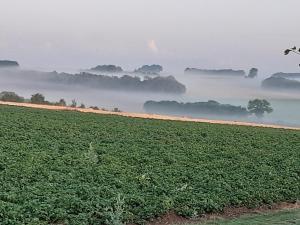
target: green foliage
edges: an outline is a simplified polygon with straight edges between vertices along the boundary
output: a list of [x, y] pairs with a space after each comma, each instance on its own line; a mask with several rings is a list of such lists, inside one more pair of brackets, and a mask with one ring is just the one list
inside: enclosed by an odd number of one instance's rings
[[249, 112], [254, 114], [259, 118], [263, 117], [265, 112], [269, 113], [273, 112], [273, 110], [270, 103], [267, 100], [263, 99], [264, 100], [257, 99], [253, 99], [255, 100], [250, 100], [247, 107]]
[[296, 201], [300, 196], [300, 131], [198, 123], [129, 118], [119, 116], [90, 114], [73, 111], [53, 111], [5, 106], [0, 106], [0, 225], [39, 224], [93, 225], [106, 224], [139, 223], [171, 211], [183, 216], [192, 217], [207, 212], [221, 211], [227, 206], [242, 206], [251, 207], [283, 201]]
[[94, 164], [98, 163], [99, 159], [98, 160], [98, 155], [93, 146], [92, 147], [92, 143], [90, 143], [89, 148], [87, 152], [85, 154], [86, 159], [91, 163], [96, 163]]
[[38, 104], [43, 104], [45, 103], [45, 99], [44, 95], [43, 95], [39, 93], [35, 93], [37, 94], [33, 94], [30, 100], [31, 100], [31, 103]]
[[16, 102], [24, 102], [24, 98], [18, 95], [14, 92], [13, 92], [4, 91], [0, 93], [0, 99], [1, 101]]
[[120, 194], [119, 193], [116, 199], [116, 202], [114, 206], [106, 209], [108, 212], [109, 218], [106, 222], [107, 224], [116, 225], [123, 225], [122, 219], [123, 221], [124, 206], [125, 202], [123, 197], [122, 199]]

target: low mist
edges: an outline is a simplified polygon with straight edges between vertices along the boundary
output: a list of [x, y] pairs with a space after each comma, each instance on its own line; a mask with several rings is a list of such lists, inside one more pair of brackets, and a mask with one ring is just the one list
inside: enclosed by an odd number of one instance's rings
[[[30, 98], [33, 93], [42, 93], [48, 101], [54, 102], [63, 98], [70, 104], [74, 98], [78, 104], [83, 103], [87, 106], [97, 106], [100, 108], [112, 109], [116, 107], [123, 111], [132, 112], [145, 112], [143, 106], [146, 101], [152, 100], [157, 101], [168, 100], [172, 100], [185, 103], [188, 102], [202, 102], [210, 100], [218, 101], [223, 104], [230, 104], [236, 106], [247, 107], [248, 101], [256, 98], [269, 100], [275, 112], [266, 115], [263, 119], [257, 120], [253, 115], [246, 118], [234, 118], [230, 116], [196, 115], [193, 117], [238, 120], [280, 124], [294, 126], [300, 126], [300, 92], [295, 92], [267, 90], [261, 88], [262, 77], [259, 76], [253, 79], [247, 79], [243, 77], [226, 76], [226, 77], [206, 75], [198, 75], [184, 74], [182, 70], [172, 74], [179, 82], [185, 85], [187, 90], [185, 94], [171, 94], [130, 91], [102, 90], [78, 86], [64, 85], [49, 83], [35, 83], [28, 79], [31, 71], [27, 71], [24, 77], [7, 76], [8, 70], [2, 69], [0, 72], [0, 91], [12, 91], [26, 98]], [[169, 74], [165, 71], [163, 76]]]

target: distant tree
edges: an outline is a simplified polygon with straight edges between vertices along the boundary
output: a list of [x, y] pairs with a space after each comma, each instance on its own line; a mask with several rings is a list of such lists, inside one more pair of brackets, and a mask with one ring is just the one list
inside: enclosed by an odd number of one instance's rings
[[263, 117], [265, 112], [269, 113], [273, 112], [273, 108], [272, 108], [270, 103], [267, 100], [263, 99], [264, 100], [258, 99], [253, 99], [255, 100], [250, 100], [248, 103], [248, 107], [247, 107], [249, 112], [256, 115], [256, 117], [261, 118]]
[[84, 104], [82, 102], [81, 105], [78, 107], [83, 109], [86, 108]]
[[31, 103], [38, 104], [44, 104], [45, 102], [45, 98], [42, 94], [38, 93], [37, 93], [33, 95], [32, 96], [30, 100], [31, 100]]
[[96, 106], [90, 106], [91, 109], [95, 110], [99, 110], [100, 109]]
[[62, 106], [66, 106], [67, 105], [65, 100], [64, 99], [60, 99], [58, 103], [57, 104], [57, 105]]
[[[300, 55], [300, 47], [298, 50], [296, 46], [293, 47], [288, 49], [287, 48], [284, 52], [284, 54], [287, 55], [292, 52], [292, 53]], [[300, 67], [300, 64], [299, 65]]]
[[71, 104], [70, 107], [76, 108], [77, 107], [77, 103], [75, 99], [73, 99]]
[[120, 66], [110, 65], [99, 65], [93, 68], [90, 69], [94, 71], [105, 72], [118, 73], [123, 72], [123, 70]]
[[247, 77], [249, 78], [253, 78], [257, 76], [258, 74], [258, 69], [256, 68], [251, 68]]
[[0, 60], [0, 68], [2, 67], [6, 68], [5, 67], [13, 68], [11, 67], [19, 67], [19, 63], [17, 61], [5, 60]]
[[162, 70], [163, 72], [163, 67], [160, 65], [152, 64], [154, 65], [144, 65], [141, 67], [135, 70], [135, 72], [139, 73], [150, 74], [159, 74]]
[[3, 92], [1, 92], [0, 95], [0, 99], [1, 101], [20, 102], [24, 102], [24, 98], [20, 96], [13, 92], [9, 92], [5, 91]]
[[122, 111], [118, 108], [116, 107], [111, 111], [116, 112], [120, 112]]

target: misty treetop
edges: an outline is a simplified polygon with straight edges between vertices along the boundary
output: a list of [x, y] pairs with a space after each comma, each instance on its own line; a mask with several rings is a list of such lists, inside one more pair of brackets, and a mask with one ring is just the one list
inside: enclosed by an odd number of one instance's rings
[[81, 73], [73, 75], [67, 74], [59, 74], [51, 78], [50, 81], [52, 82], [69, 85], [79, 85], [93, 88], [102, 89], [109, 89], [118, 90], [133, 91], [156, 92], [181, 94], [186, 92], [186, 88], [184, 85], [180, 83], [172, 76], [163, 77], [161, 76], [151, 78], [147, 77], [143, 80], [139, 77], [134, 77], [127, 75], [120, 77], [114, 76], [96, 75], [88, 73]]
[[278, 72], [280, 73], [276, 73], [271, 76], [272, 77], [280, 77], [284, 78], [293, 79], [300, 78], [300, 73], [288, 73]]
[[163, 71], [163, 67], [160, 65], [152, 64], [154, 65], [143, 65], [143, 66], [139, 68], [134, 71], [135, 73], [139, 73], [151, 75], [158, 75], [159, 73]]
[[19, 67], [19, 63], [17, 61], [5, 60], [0, 60], [0, 68], [10, 68]]
[[245, 78], [253, 78], [257, 77], [258, 73], [258, 69], [256, 68], [251, 68], [249, 72], [247, 77]]
[[101, 72], [114, 73], [118, 73], [123, 72], [123, 70], [120, 66], [112, 65], [99, 65], [97, 66], [92, 68], [89, 70]]
[[148, 112], [152, 113], [156, 113], [182, 115], [188, 115], [195, 116], [204, 115], [236, 117], [246, 117], [252, 114], [259, 118], [263, 117], [265, 112], [269, 113], [273, 112], [271, 105], [267, 100], [263, 99], [255, 99], [249, 101], [247, 108], [240, 106], [236, 106], [228, 104], [222, 104], [216, 101], [212, 100], [205, 102], [186, 103], [182, 103], [175, 101], [148, 101], [144, 103], [144, 109]]
[[263, 79], [262, 86], [263, 88], [272, 89], [282, 89], [289, 90], [300, 91], [300, 82], [296, 80], [290, 79], [280, 76], [274, 76], [267, 78], [264, 81]]
[[246, 74], [244, 70], [240, 70], [226, 69], [206, 69], [190, 68], [186, 68], [184, 72], [186, 74], [206, 75], [214, 75], [231, 76], [245, 76], [245, 74]]
[[300, 82], [296, 79], [299, 79], [300, 77], [300, 73], [289, 73], [277, 72], [279, 73], [275, 73], [268, 78], [262, 81], [262, 87], [265, 88], [272, 89], [287, 90], [300, 91]]
[[154, 113], [160, 113], [188, 115], [216, 115], [233, 116], [244, 117], [250, 115], [246, 108], [240, 106], [236, 106], [228, 104], [222, 104], [216, 101], [210, 100], [211, 101], [204, 102], [186, 103], [182, 103], [175, 101], [149, 101], [145, 102], [144, 107], [147, 112]]
[[74, 87], [79, 86], [98, 89], [109, 90], [136, 91], [134, 92], [154, 92], [167, 93], [182, 94], [186, 92], [186, 86], [179, 82], [172, 76], [167, 76], [145, 77], [143, 80], [141, 77], [135, 76], [124, 75], [120, 77], [118, 76], [98, 75], [90, 73], [84, 72], [77, 74], [50, 72], [29, 71], [25, 70], [8, 70], [4, 72], [6, 73], [1, 73], [1, 77], [6, 78], [13, 78], [17, 81], [18, 80], [24, 83], [34, 84], [38, 83], [60, 85], [65, 85]]

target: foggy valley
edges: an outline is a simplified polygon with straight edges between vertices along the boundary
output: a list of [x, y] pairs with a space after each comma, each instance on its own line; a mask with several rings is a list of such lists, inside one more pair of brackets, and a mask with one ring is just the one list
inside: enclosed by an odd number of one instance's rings
[[0, 0], [0, 225], [209, 225], [253, 225], [300, 224], [300, 28], [300, 0]]
[[[115, 88], [111, 87], [95, 86], [83, 85], [81, 80], [79, 84], [74, 81], [64, 82], [60, 79], [54, 82], [44, 79], [50, 75], [51, 80], [53, 75], [58, 77], [63, 76], [68, 76], [75, 77], [70, 73], [64, 73], [37, 71], [33, 68], [30, 70], [22, 70], [22, 67], [10, 68], [3, 67], [0, 71], [0, 77], [1, 81], [0, 88], [1, 91], [12, 91], [28, 99], [35, 93], [42, 93], [48, 101], [55, 102], [62, 98], [69, 103], [74, 99], [79, 103], [83, 103], [88, 106], [97, 106], [101, 108], [112, 109], [116, 107], [127, 112], [146, 112], [143, 106], [146, 101], [176, 101], [180, 103], [186, 103], [205, 102], [211, 100], [224, 104], [229, 104], [235, 106], [241, 106], [246, 108], [249, 100], [257, 99], [265, 99], [269, 101], [274, 111], [263, 118], [258, 119], [254, 116], [250, 115], [243, 117], [234, 116], [229, 113], [222, 115], [218, 115], [198, 113], [189, 114], [174, 112], [164, 112], [169, 114], [199, 118], [218, 119], [227, 119], [231, 120], [278, 124], [292, 126], [300, 126], [300, 93], [299, 89], [294, 90], [284, 89], [266, 89], [262, 87], [262, 80], [272, 75], [261, 74], [259, 70], [257, 76], [251, 79], [246, 78], [248, 71], [237, 76], [228, 74], [210, 74], [192, 74], [181, 71], [170, 74], [166, 69], [153, 74], [149, 73], [125, 71], [93, 71], [85, 70], [92, 73], [80, 72], [80, 69], [73, 69], [74, 73], [79, 75], [92, 74], [109, 78], [110, 77], [121, 78], [125, 75], [133, 78], [135, 77], [141, 80], [165, 77], [172, 75], [179, 84], [185, 86], [185, 91], [176, 93], [165, 91], [160, 92], [159, 89], [147, 90], [143, 88], [140, 90], [132, 86], [124, 88], [128, 83], [119, 84]], [[152, 113], [162, 113], [153, 111]], [[88, 80], [93, 78], [85, 78]], [[93, 85], [96, 81], [92, 81]]]

